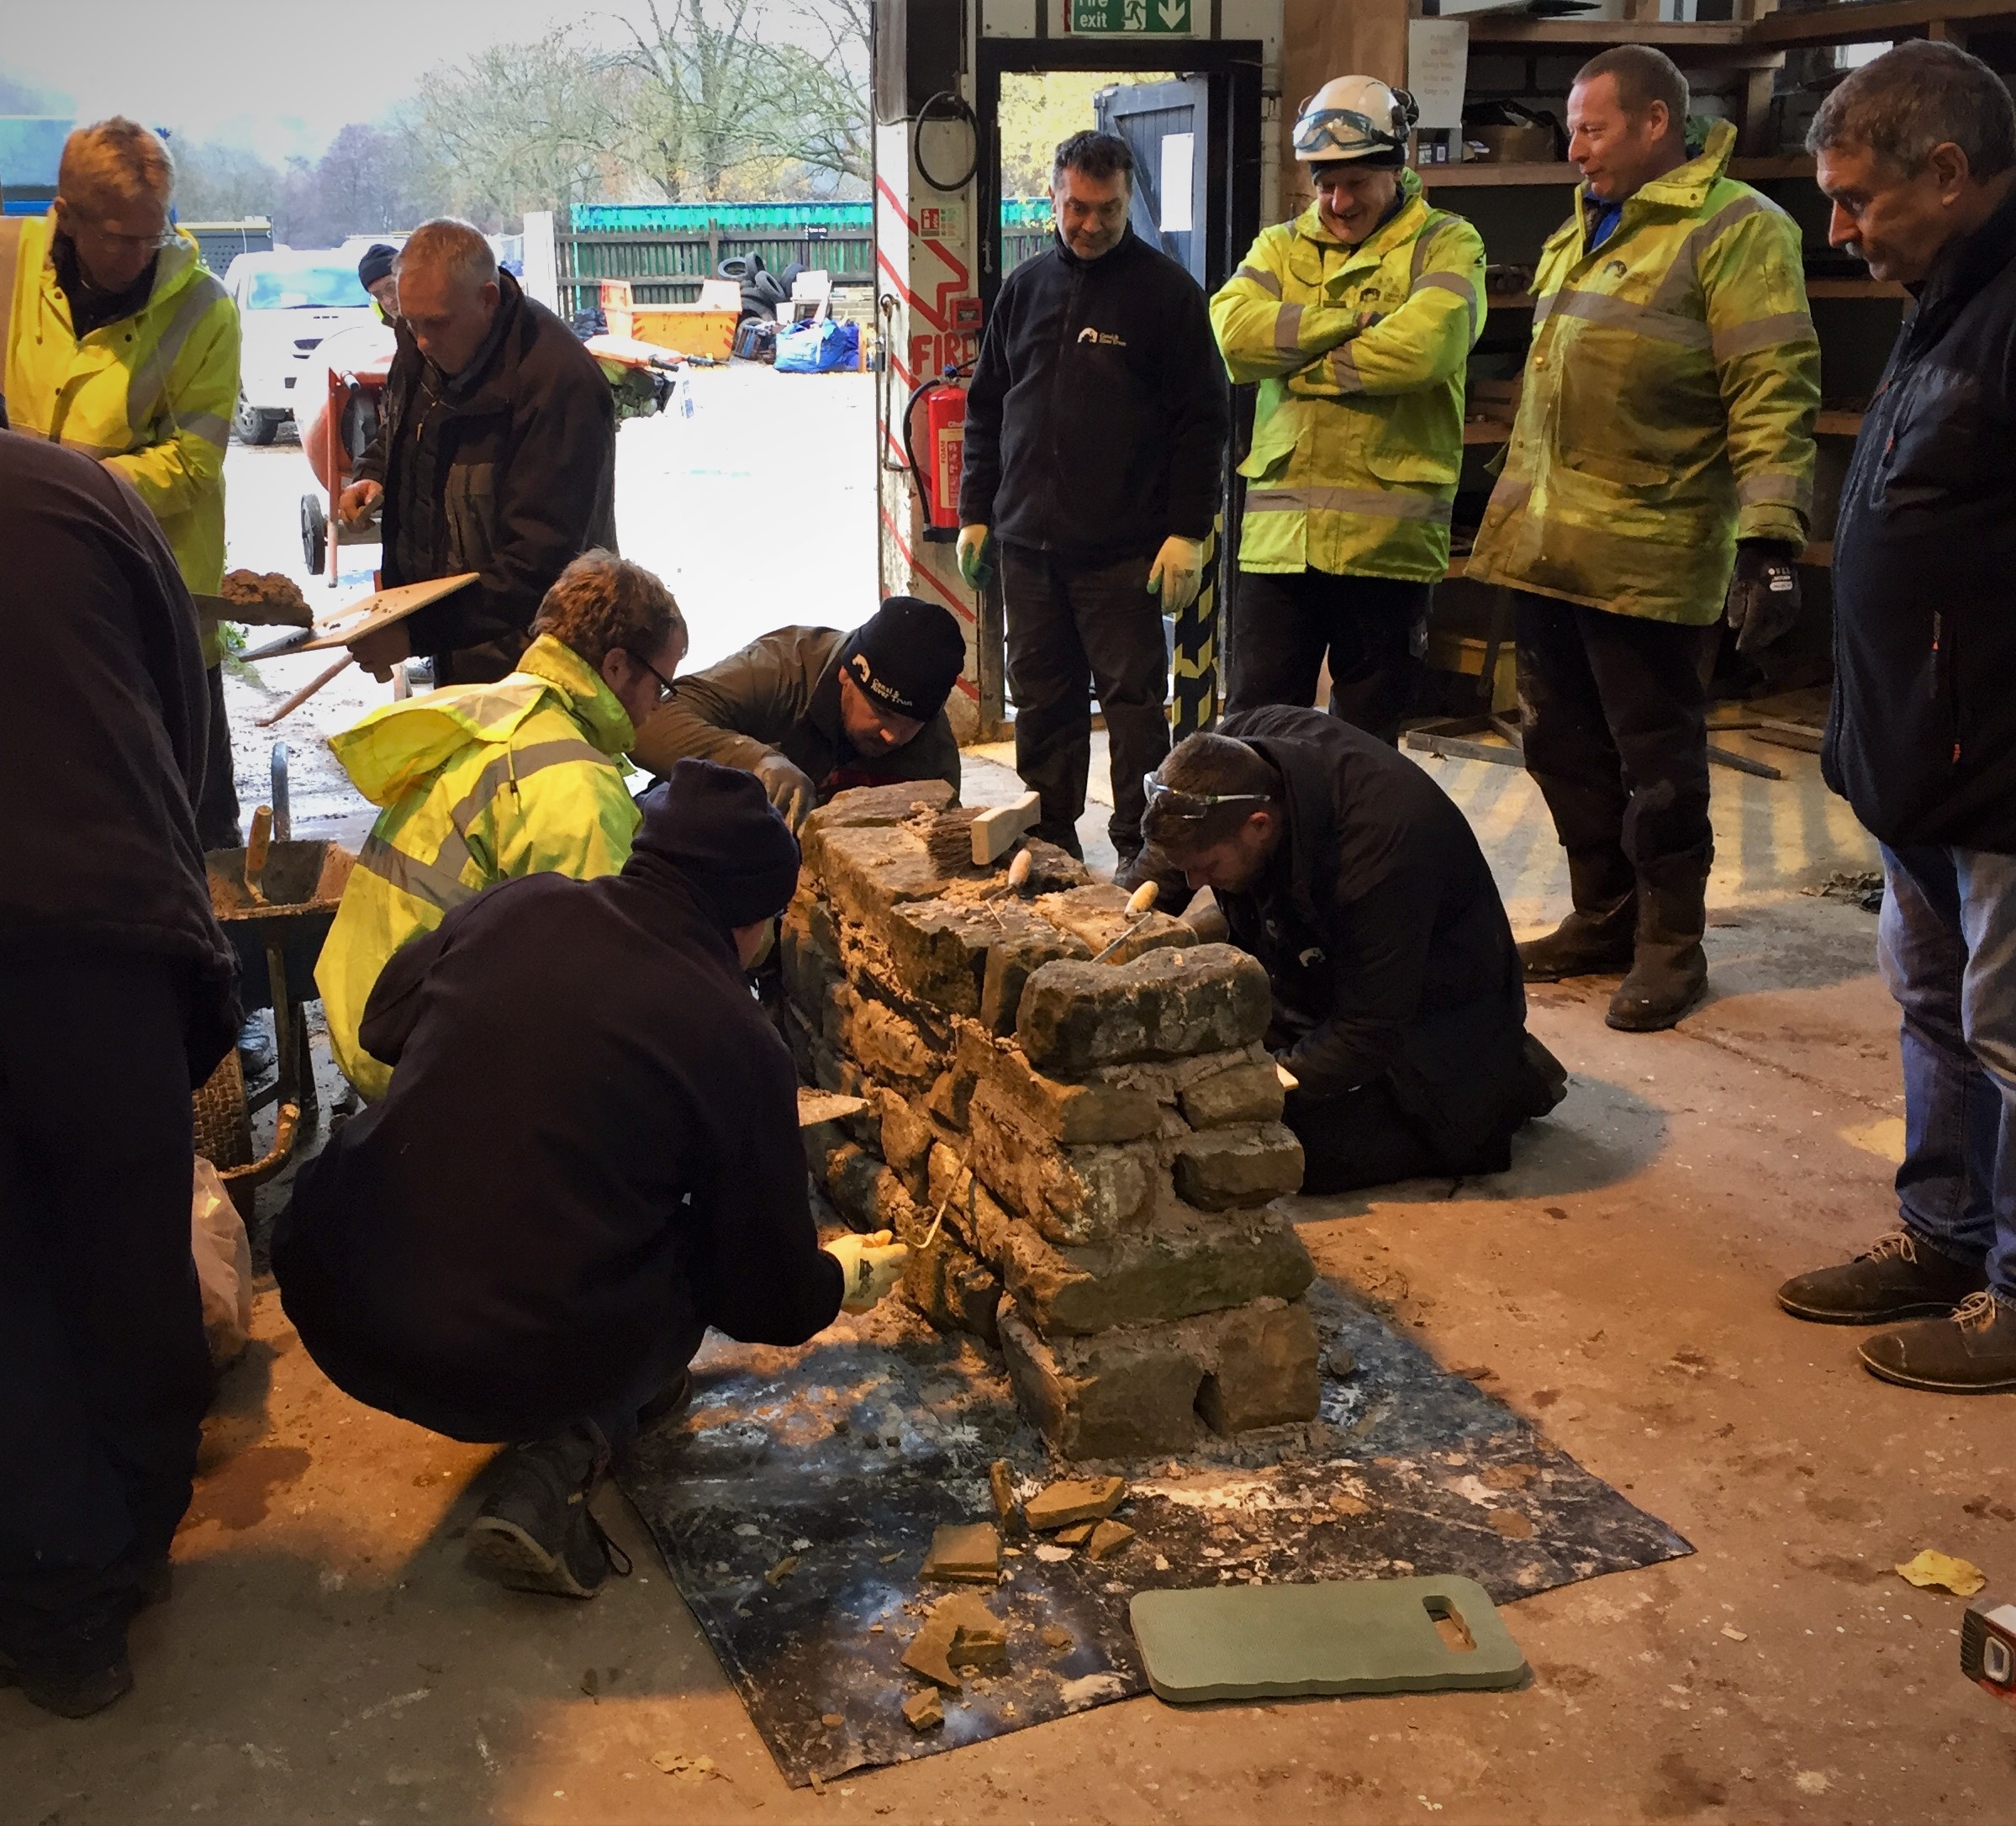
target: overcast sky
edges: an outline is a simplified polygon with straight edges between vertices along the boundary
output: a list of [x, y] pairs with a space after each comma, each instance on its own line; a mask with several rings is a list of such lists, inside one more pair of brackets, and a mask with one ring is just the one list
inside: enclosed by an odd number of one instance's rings
[[373, 0], [0, 0], [0, 74], [56, 94], [82, 120], [120, 112], [194, 140], [219, 140], [249, 147], [270, 159], [318, 155], [345, 122], [374, 119], [410, 92], [420, 71], [497, 42], [536, 39], [562, 21], [581, 19], [598, 38], [609, 32], [599, 8], [546, 0], [412, 0], [392, 6]]

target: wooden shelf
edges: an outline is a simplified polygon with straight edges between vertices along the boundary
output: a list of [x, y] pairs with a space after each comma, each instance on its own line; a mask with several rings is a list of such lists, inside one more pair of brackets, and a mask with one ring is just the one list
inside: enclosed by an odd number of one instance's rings
[[1886, 41], [1905, 37], [1937, 34], [1935, 28], [1998, 25], [2016, 28], [2016, 0], [1849, 0], [1845, 3], [1795, 13], [1773, 13], [1748, 26], [1749, 43], [1760, 48], [1781, 49]]
[[1910, 295], [1901, 284], [1870, 279], [1809, 277], [1805, 287], [1809, 298], [1855, 298], [1895, 300], [1901, 303], [1908, 302]]
[[1864, 414], [1858, 411], [1822, 410], [1816, 416], [1815, 430], [1817, 435], [1854, 437], [1859, 435]]
[[1470, 186], [1572, 186], [1580, 181], [1580, 172], [1568, 162], [1504, 162], [1476, 161], [1444, 165], [1430, 165], [1416, 167], [1424, 187]]
[[1619, 45], [1635, 44], [1655, 46], [1678, 61], [1752, 67], [1773, 67], [1778, 54], [1757, 44], [1744, 23], [1560, 19], [1488, 15], [1470, 18], [1469, 42], [1473, 50], [1507, 50], [1566, 55], [1592, 54]]

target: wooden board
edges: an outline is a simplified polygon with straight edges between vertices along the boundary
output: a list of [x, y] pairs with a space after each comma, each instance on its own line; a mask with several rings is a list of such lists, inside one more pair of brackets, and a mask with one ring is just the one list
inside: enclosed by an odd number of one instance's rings
[[468, 573], [372, 593], [304, 631], [244, 654], [245, 660], [252, 661], [351, 646], [357, 641], [398, 622], [475, 582], [479, 573]]
[[[1507, 1687], [1519, 1683], [1527, 1671], [1524, 1660], [1482, 1586], [1467, 1577], [1443, 1576], [1269, 1586], [1245, 1585], [1137, 1592], [1130, 1604], [1130, 1618], [1150, 1686], [1159, 1698], [1176, 1703], [1315, 1695]], [[1438, 1615], [1458, 1621], [1438, 1628]]]

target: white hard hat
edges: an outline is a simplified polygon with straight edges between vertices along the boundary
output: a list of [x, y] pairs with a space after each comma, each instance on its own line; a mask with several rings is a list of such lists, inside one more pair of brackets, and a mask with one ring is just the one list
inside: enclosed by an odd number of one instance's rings
[[1306, 165], [1348, 160], [1397, 166], [1405, 163], [1410, 130], [1418, 117], [1418, 107], [1406, 90], [1396, 90], [1375, 77], [1354, 74], [1330, 80], [1302, 105], [1293, 135], [1294, 158]]

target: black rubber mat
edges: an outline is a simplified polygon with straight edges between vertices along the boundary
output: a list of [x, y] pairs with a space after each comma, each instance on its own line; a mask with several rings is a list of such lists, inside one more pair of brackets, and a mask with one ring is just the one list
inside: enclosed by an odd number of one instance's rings
[[1003, 1584], [983, 1595], [1007, 1624], [1010, 1669], [944, 1696], [942, 1727], [915, 1734], [900, 1708], [924, 1683], [900, 1665], [929, 1604], [953, 1588], [921, 1583], [923, 1554], [938, 1523], [991, 1517], [987, 1466], [1006, 1458], [1030, 1490], [1062, 1472], [1018, 1415], [998, 1362], [971, 1341], [942, 1338], [899, 1307], [840, 1325], [797, 1351], [739, 1346], [714, 1337], [695, 1364], [695, 1401], [685, 1419], [646, 1436], [619, 1476], [783, 1771], [794, 1786], [953, 1748], [1148, 1690], [1126, 1618], [1132, 1595], [1145, 1588], [1457, 1573], [1477, 1579], [1500, 1604], [1567, 1583], [1686, 1555], [1690, 1545], [1549, 1443], [1524, 1420], [1431, 1357], [1366, 1306], [1321, 1282], [1311, 1292], [1328, 1362], [1340, 1343], [1357, 1359], [1347, 1378], [1326, 1374], [1320, 1421], [1171, 1461], [1123, 1466], [1132, 1494], [1120, 1514], [1139, 1538], [1106, 1562], [1037, 1557], [1035, 1541], [1011, 1542]]

